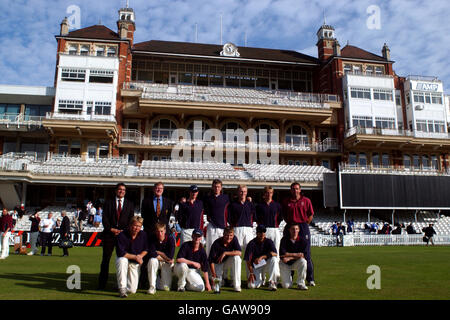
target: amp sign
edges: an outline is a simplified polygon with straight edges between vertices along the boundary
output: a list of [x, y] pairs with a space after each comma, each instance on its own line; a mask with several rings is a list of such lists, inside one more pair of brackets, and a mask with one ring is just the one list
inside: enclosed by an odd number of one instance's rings
[[417, 83], [416, 88], [416, 90], [425, 91], [438, 91], [439, 86], [437, 85], [439, 84], [422, 83]]

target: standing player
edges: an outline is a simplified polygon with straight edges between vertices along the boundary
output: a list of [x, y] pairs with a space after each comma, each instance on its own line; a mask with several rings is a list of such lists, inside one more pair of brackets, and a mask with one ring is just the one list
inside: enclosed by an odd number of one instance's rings
[[281, 212], [281, 205], [277, 202], [273, 200], [274, 189], [270, 186], [265, 186], [263, 196], [264, 201], [256, 205], [256, 220], [259, 226], [261, 224], [266, 227], [266, 237], [272, 240], [275, 244], [276, 249], [279, 250], [281, 235], [279, 228], [279, 223], [283, 220]]
[[225, 269], [231, 269], [234, 291], [239, 292], [241, 291], [241, 248], [237, 239], [234, 234], [234, 231], [232, 227], [225, 227], [223, 237], [216, 239], [211, 248], [209, 259], [208, 257], [212, 278], [221, 282], [224, 270]]
[[[155, 294], [156, 289], [161, 290], [169, 291], [172, 283], [172, 269], [174, 262], [175, 242], [174, 238], [166, 234], [166, 225], [158, 223], [156, 225], [156, 230], [153, 235], [149, 236], [149, 257], [150, 257], [147, 268], [148, 270], [149, 287], [148, 294]], [[158, 270], [161, 270], [161, 276], [156, 277]]]
[[181, 238], [180, 243], [182, 244], [187, 241], [191, 241], [192, 240], [191, 236], [194, 229], [198, 229], [203, 230], [203, 213], [204, 215], [203, 203], [201, 200], [197, 199], [199, 191], [197, 185], [191, 185], [189, 189], [189, 197], [187, 201], [179, 203], [179, 210], [177, 216], [177, 220], [181, 228]]
[[212, 245], [215, 240], [223, 236], [224, 229], [227, 225], [228, 213], [229, 199], [228, 195], [222, 193], [222, 182], [218, 179], [214, 179], [212, 183], [212, 193], [204, 198], [204, 207], [207, 217], [208, 222], [206, 238], [206, 251], [208, 256]]
[[246, 185], [240, 185], [237, 190], [238, 194], [238, 199], [230, 204], [229, 209], [229, 216], [228, 218], [230, 226], [234, 228], [236, 236], [243, 251], [245, 252], [247, 245], [253, 238], [253, 222], [255, 214], [255, 208], [252, 202], [247, 200], [247, 194], [248, 190]]
[[281, 239], [279, 255], [280, 253], [280, 267], [281, 283], [283, 288], [288, 288], [292, 287], [292, 278], [291, 271], [297, 271], [297, 288], [300, 290], [307, 290], [305, 283], [307, 267], [307, 262], [305, 258], [305, 253], [307, 249], [307, 241], [299, 236], [300, 227], [296, 224], [289, 226], [290, 237], [285, 236]]
[[[178, 277], [178, 291], [183, 292], [186, 290], [202, 292], [203, 290], [211, 291], [208, 274], [208, 264], [206, 252], [201, 244], [201, 239], [203, 234], [202, 230], [194, 229], [192, 236], [192, 241], [184, 242], [178, 253], [174, 270], [175, 275]], [[204, 281], [201, 279], [203, 274]]]
[[100, 269], [98, 289], [101, 290], [105, 289], [108, 280], [110, 260], [116, 244], [118, 235], [123, 231], [128, 229], [130, 222], [134, 215], [134, 206], [132, 202], [125, 198], [126, 191], [126, 187], [124, 183], [117, 183], [115, 191], [115, 197], [105, 202], [103, 213], [102, 222], [104, 228], [101, 235], [103, 243], [102, 246], [102, 260]]
[[279, 276], [279, 260], [277, 255], [277, 251], [275, 247], [274, 242], [266, 237], [266, 229], [263, 225], [259, 225], [256, 230], [258, 236], [251, 241], [250, 240], [245, 252], [244, 259], [246, 262], [247, 269], [248, 287], [249, 289], [258, 288], [263, 284], [265, 272], [269, 277], [269, 290], [276, 291], [277, 287], [276, 281]]
[[301, 185], [297, 182], [293, 182], [290, 187], [291, 196], [283, 201], [282, 206], [282, 211], [283, 217], [287, 224], [284, 230], [283, 236], [289, 236], [288, 225], [298, 224], [300, 229], [299, 236], [307, 241], [307, 246], [305, 254], [305, 258], [308, 264], [306, 279], [309, 286], [315, 286], [314, 277], [313, 264], [310, 252], [310, 236], [309, 225], [313, 218], [314, 212], [312, 204], [309, 198], [306, 197], [301, 194]]

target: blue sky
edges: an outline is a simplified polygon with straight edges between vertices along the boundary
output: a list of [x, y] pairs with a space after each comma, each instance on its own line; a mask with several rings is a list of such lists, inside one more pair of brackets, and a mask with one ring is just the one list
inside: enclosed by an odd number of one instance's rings
[[[348, 43], [380, 55], [385, 41], [389, 46], [396, 73], [403, 76], [412, 75], [436, 76], [444, 82], [446, 93], [450, 95], [450, 76], [448, 52], [450, 52], [450, 26], [448, 18], [450, 2], [446, 0], [399, 0], [391, 1], [369, 0], [171, 0], [128, 0], [136, 13], [136, 24], [135, 43], [152, 39], [195, 42], [195, 23], [198, 29], [198, 42], [220, 44], [220, 15], [223, 21], [223, 42], [232, 42], [243, 47], [246, 33], [248, 46], [294, 50], [317, 57], [316, 32], [324, 20], [324, 11], [327, 24], [333, 25], [336, 30], [336, 36], [343, 48]], [[119, 8], [125, 6], [126, 0], [95, 1], [89, 0], [0, 0], [0, 84], [52, 85], [55, 71], [56, 43], [54, 36], [58, 34], [62, 19], [74, 13], [66, 11], [69, 6], [75, 5], [80, 8], [81, 28], [101, 23], [115, 31]], [[373, 6], [379, 9], [379, 15], [372, 10]]]

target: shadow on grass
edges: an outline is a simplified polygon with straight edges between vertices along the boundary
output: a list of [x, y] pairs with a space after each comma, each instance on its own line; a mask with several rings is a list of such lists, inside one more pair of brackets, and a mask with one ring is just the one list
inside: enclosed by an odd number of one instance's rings
[[[19, 287], [21, 286], [35, 290], [56, 291], [68, 293], [78, 293], [86, 295], [94, 295], [99, 296], [114, 297], [118, 296], [117, 291], [114, 287], [114, 285], [109, 282], [106, 290], [97, 290], [98, 280], [98, 274], [81, 273], [80, 285], [82, 289], [69, 289], [67, 285], [67, 281], [71, 274], [65, 273], [33, 273], [29, 274], [17, 273], [5, 273], [0, 275], [0, 279], [15, 280], [15, 285]], [[114, 277], [111, 273], [110, 279]], [[74, 282], [69, 280], [70, 283]]]

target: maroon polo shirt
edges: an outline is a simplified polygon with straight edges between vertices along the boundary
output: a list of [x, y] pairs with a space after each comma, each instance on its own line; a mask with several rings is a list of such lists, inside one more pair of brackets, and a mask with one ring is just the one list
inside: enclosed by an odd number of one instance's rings
[[308, 218], [314, 215], [314, 210], [311, 202], [309, 198], [301, 196], [299, 200], [289, 198], [284, 200], [282, 206], [283, 214], [284, 218], [288, 224], [307, 223]]

